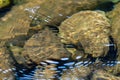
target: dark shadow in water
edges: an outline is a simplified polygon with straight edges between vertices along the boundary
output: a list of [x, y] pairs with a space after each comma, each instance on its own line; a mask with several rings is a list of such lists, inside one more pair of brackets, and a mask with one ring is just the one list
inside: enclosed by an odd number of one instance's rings
[[118, 60], [116, 60], [118, 56], [117, 51], [117, 46], [112, 37], [113, 36], [109, 36], [109, 41], [110, 39], [109, 43], [113, 45], [109, 46], [109, 50], [106, 56], [104, 57], [99, 58], [102, 59], [100, 60], [107, 63], [109, 60], [111, 62], [112, 60], [112, 64], [116, 64], [116, 61]]
[[10, 0], [10, 4], [9, 5], [2, 8], [0, 8], [0, 18], [6, 15], [6, 13], [10, 11], [13, 5], [14, 6], [13, 2], [11, 1], [13, 0]]
[[4, 16], [5, 15], [7, 15], [5, 14], [11, 10], [11, 5], [10, 7], [8, 6], [9, 7], [5, 7], [1, 9], [0, 10], [0, 18]]
[[46, 26], [55, 33], [59, 33], [59, 30], [57, 26], [47, 25]]
[[[32, 68], [31, 69], [27, 69], [27, 68], [21, 68], [21, 69], [19, 68], [19, 69], [16, 69], [16, 80], [26, 80], [27, 78], [26, 79], [20, 79], [20, 77], [25, 77], [25, 75], [31, 75], [32, 76], [34, 75], [35, 67]], [[28, 78], [29, 78], [29, 77]], [[30, 80], [30, 79], [29, 79]], [[31, 80], [32, 80], [32, 79]]]
[[97, 10], [101, 10], [107, 12], [107, 11], [111, 11], [114, 7], [114, 3], [110, 2], [106, 2], [108, 3], [103, 3], [97, 6], [96, 9]]

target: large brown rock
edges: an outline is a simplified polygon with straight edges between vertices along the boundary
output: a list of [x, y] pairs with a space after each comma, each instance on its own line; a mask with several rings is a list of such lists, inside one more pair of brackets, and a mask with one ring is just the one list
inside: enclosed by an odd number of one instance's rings
[[40, 4], [40, 7], [36, 14], [32, 23], [34, 26], [34, 24], [47, 25], [51, 25], [55, 26], [60, 24], [63, 20], [67, 18], [74, 13], [75, 13], [81, 10], [92, 9], [93, 9], [100, 3], [96, 0], [81, 0], [83, 1], [79, 0], [74, 1], [76, 0], [58, 0], [60, 1], [56, 0], [49, 0], [42, 4]]
[[65, 57], [70, 57], [70, 53], [65, 49], [64, 48], [63, 44], [61, 43], [59, 38], [54, 33], [48, 29], [46, 29], [39, 32], [40, 33], [35, 34], [25, 43], [24, 50], [22, 53], [22, 54], [25, 58], [28, 64], [31, 60], [32, 61], [38, 64], [42, 61], [44, 60], [51, 59], [59, 59]]
[[23, 2], [23, 4], [17, 5], [12, 7], [12, 9], [4, 16], [0, 18], [0, 39], [5, 39], [14, 38], [16, 36], [22, 35], [26, 35], [28, 31], [30, 26], [35, 26], [39, 24], [39, 28], [41, 28], [41, 25], [51, 25], [55, 26], [60, 23], [69, 16], [81, 10], [92, 9], [94, 9], [99, 3], [103, 3], [103, 2], [95, 0], [75, 0], [77, 1], [71, 0], [48, 0], [50, 1], [46, 0], [25, 0], [25, 4], [23, 0], [16, 0], [14, 1], [19, 3]]
[[91, 54], [94, 57], [105, 56], [107, 53], [109, 47], [107, 46], [109, 43], [110, 27], [111, 29], [109, 21], [102, 12], [96, 11], [82, 11], [73, 15], [69, 18], [62, 22], [62, 23], [59, 27], [60, 34], [61, 40], [62, 42], [67, 44], [69, 43], [76, 44], [80, 42], [82, 45], [84, 49], [85, 53]]

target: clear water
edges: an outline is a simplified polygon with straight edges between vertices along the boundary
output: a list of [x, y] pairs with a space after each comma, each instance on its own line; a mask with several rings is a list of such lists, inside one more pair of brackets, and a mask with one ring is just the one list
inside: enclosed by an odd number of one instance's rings
[[[111, 67], [116, 65], [120, 65], [120, 61], [117, 61], [116, 58], [116, 50], [114, 50], [114, 45], [112, 44], [114, 44], [112, 40], [112, 43], [104, 45], [107, 46], [111, 47], [110, 48], [109, 54], [110, 53], [115, 53], [112, 55], [108, 55], [104, 58], [100, 58], [98, 59], [94, 58], [82, 61], [77, 60], [80, 59], [81, 57], [82, 56], [78, 56], [77, 55], [76, 60], [71, 60], [68, 58], [61, 58], [61, 60], [45, 60], [45, 61], [40, 63], [41, 66], [42, 64], [42, 67], [41, 68], [37, 68], [37, 66], [33, 67], [35, 68], [29, 69], [22, 69], [24, 68], [20, 69], [13, 69], [14, 72], [15, 70], [15, 75], [17, 78], [17, 80], [45, 80], [43, 79], [39, 79], [35, 78], [35, 71], [38, 70], [42, 70], [40, 71], [44, 70], [44, 67], [51, 64], [55, 64], [57, 66], [54, 68], [50, 68], [50, 70], [54, 70], [58, 72], [57, 73], [54, 77], [57, 77], [59, 80], [61, 75], [62, 75], [63, 71], [65, 71], [69, 69], [72, 69], [76, 67], [85, 66], [89, 66], [90, 64], [94, 64], [100, 61], [102, 62], [102, 66], [104, 67], [105, 66], [111, 66]], [[39, 7], [35, 7], [34, 9], [25, 9], [29, 11], [35, 11], [31, 13], [33, 13], [37, 10], [35, 9]], [[101, 8], [105, 11], [109, 10], [112, 8], [110, 7], [110, 9]], [[58, 32], [56, 29], [52, 28], [52, 29], [54, 32]], [[63, 16], [62, 14], [58, 14], [59, 16]], [[107, 5], [109, 6], [114, 5], [112, 4]], [[51, 17], [47, 16], [45, 16], [49, 18]], [[65, 16], [68, 18], [69, 18], [69, 16]], [[40, 76], [44, 75], [42, 74], [40, 75], [38, 76]], [[48, 22], [46, 19], [45, 22]], [[98, 7], [99, 9], [102, 7]], [[29, 17], [33, 18], [32, 16]], [[4, 70], [3, 72], [5, 72]]]
[[[65, 61], [67, 62], [60, 61], [58, 65], [57, 63], [58, 66], [55, 68], [50, 68], [48, 69], [57, 71], [57, 74], [52, 78], [57, 77], [59, 79], [61, 79], [60, 75], [62, 75], [62, 72], [68, 70], [68, 69], [72, 69], [76, 67], [78, 67], [78, 68], [82, 66], [88, 66], [88, 65], [96, 63], [97, 62], [83, 61], [85, 62], [81, 61], [79, 62], [75, 62], [73, 61], [69, 62]], [[34, 77], [36, 76], [34, 75], [36, 70], [40, 70], [40, 68], [36, 68], [35, 66], [35, 68], [27, 72], [28, 71], [22, 70], [18, 71], [17, 74], [18, 80], [43, 80], [39, 78], [38, 79]], [[120, 61], [107, 61], [107, 62], [102, 64], [103, 67], [108, 66], [112, 67], [113, 66], [117, 65], [115, 64], [120, 65]], [[50, 64], [55, 64], [54, 61], [51, 61]], [[39, 74], [39, 76], [43, 75], [44, 74]], [[60, 64], [63, 63], [65, 64]], [[46, 78], [45, 80], [47, 80]]]

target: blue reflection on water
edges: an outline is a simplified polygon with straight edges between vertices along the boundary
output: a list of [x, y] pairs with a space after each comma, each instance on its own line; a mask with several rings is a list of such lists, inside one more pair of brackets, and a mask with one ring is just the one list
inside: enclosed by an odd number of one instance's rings
[[[60, 75], [62, 75], [62, 71], [65, 71], [69, 69], [73, 69], [74, 67], [87, 66], [91, 64], [95, 64], [97, 62], [87, 61], [79, 61], [77, 62], [69, 61], [69, 59], [65, 58], [67, 59], [64, 58], [63, 60], [63, 58], [57, 62], [57, 59], [56, 61], [48, 60], [50, 61], [46, 60], [47, 61], [43, 63], [45, 64], [46, 62], [46, 64], [50, 63], [50, 64], [54, 64], [58, 65], [54, 68], [50, 68], [50, 70], [55, 70], [58, 74], [57, 76], [57, 74], [53, 77], [57, 77], [60, 78]], [[36, 67], [30, 71], [26, 72], [25, 69], [21, 70], [18, 72], [16, 73], [19, 74], [23, 74], [21, 75], [17, 75], [18, 79], [17, 77], [17, 80], [43, 80], [41, 79], [35, 79], [35, 72], [37, 68]], [[102, 66], [115, 66], [117, 63], [117, 65], [120, 64], [120, 61], [109, 61], [102, 63]], [[43, 76], [41, 73], [41, 78]], [[42, 79], [45, 80], [47, 79]], [[48, 65], [44, 65], [46, 66]], [[39, 76], [40, 78], [40, 75]]]

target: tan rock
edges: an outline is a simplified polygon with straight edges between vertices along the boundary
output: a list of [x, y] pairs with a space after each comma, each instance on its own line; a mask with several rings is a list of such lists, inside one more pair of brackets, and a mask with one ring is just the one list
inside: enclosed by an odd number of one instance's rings
[[101, 14], [101, 12], [93, 11], [82, 11], [73, 15], [69, 18], [67, 19], [63, 22], [62, 23], [59, 27], [60, 34], [61, 40], [64, 43], [70, 43], [77, 44], [79, 42], [81, 43], [85, 51], [85, 53], [91, 54], [94, 57], [104, 56], [106, 55], [108, 50], [109, 50], [107, 45], [109, 44], [109, 39], [108, 37], [110, 34], [109, 35], [110, 31], [110, 27], [111, 29], [109, 21], [105, 16], [104, 14]]
[[78, 68], [70, 69], [66, 70], [62, 75], [61, 80], [83, 80], [81, 79], [85, 80], [83, 79], [88, 80], [87, 76], [90, 74], [90, 69], [88, 67], [84, 67], [82, 66]]
[[0, 47], [0, 80], [8, 79], [11, 80], [15, 80], [14, 72], [13, 72], [15, 68], [14, 68], [12, 64], [14, 64], [10, 62], [12, 62], [12, 59], [11, 59], [9, 54], [7, 50], [7, 49], [2, 47], [1, 49]]
[[28, 64], [29, 61], [32, 61], [38, 64], [42, 61], [44, 60], [51, 59], [59, 59], [63, 57], [70, 57], [70, 53], [65, 49], [64, 49], [63, 45], [60, 41], [60, 40], [53, 32], [48, 29], [46, 29], [39, 32], [40, 33], [35, 34], [25, 43], [24, 50], [22, 53], [22, 54], [25, 58]]
[[120, 80], [120, 77], [117, 77], [102, 70], [98, 70], [94, 71], [94, 73], [92, 79], [93, 80]]

